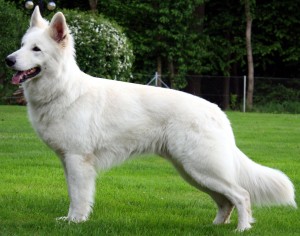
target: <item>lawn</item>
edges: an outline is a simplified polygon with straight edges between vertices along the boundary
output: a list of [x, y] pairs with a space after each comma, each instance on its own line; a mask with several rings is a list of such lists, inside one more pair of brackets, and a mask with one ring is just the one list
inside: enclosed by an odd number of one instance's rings
[[[38, 139], [28, 121], [25, 107], [9, 106], [0, 106], [0, 235], [152, 235], [232, 235], [237, 225], [237, 215], [235, 211], [232, 217], [232, 223], [228, 225], [214, 226], [212, 222], [216, 212], [216, 207], [208, 196], [185, 183], [177, 174], [170, 164], [162, 159], [152, 156], [147, 156], [131, 161], [104, 173], [99, 174], [94, 211], [89, 221], [79, 224], [57, 222], [54, 218], [67, 214], [69, 201], [62, 168], [58, 159], [52, 151]], [[300, 168], [300, 115], [270, 114], [228, 112], [236, 136], [237, 144], [246, 154], [259, 163], [282, 170], [290, 177], [296, 187], [297, 203], [300, 204]], [[250, 230], [242, 235], [300, 235], [300, 211], [286, 207], [279, 207], [263, 208], [253, 207], [254, 215], [257, 221]]]

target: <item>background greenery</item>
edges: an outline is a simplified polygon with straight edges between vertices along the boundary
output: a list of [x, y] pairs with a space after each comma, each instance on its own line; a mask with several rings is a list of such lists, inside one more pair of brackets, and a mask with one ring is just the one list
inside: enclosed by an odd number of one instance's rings
[[4, 59], [11, 53], [17, 49], [20, 45], [20, 40], [24, 32], [28, 25], [28, 17], [25, 16], [23, 12], [16, 8], [15, 4], [2, 0], [0, 0], [0, 37], [1, 41], [0, 46], [0, 62], [1, 60], [0, 67], [0, 105], [1, 103], [2, 97], [7, 95], [11, 95], [15, 87], [11, 86], [8, 82], [12, 76], [12, 71], [8, 69], [5, 65]]
[[[107, 20], [103, 15], [89, 14], [85, 12], [73, 10], [63, 10], [68, 22], [71, 32], [74, 37], [78, 66], [85, 72], [91, 75], [105, 78], [129, 81], [132, 76], [131, 71], [134, 58], [133, 54], [132, 47], [121, 27], [112, 21]], [[24, 16], [24, 10], [17, 9], [16, 6], [3, 0], [0, 0], [0, 29], [1, 39], [0, 50], [0, 54], [3, 59], [8, 55], [19, 48], [21, 38], [29, 25], [30, 15]], [[11, 96], [12, 92], [16, 90], [16, 86], [12, 86], [10, 83], [13, 71], [8, 69], [3, 62], [0, 66], [0, 104], [7, 102], [6, 98]], [[50, 21], [53, 14], [51, 14], [45, 17]]]
[[[83, 28], [82, 34], [93, 36], [102, 43], [81, 47], [77, 46], [79, 64], [86, 71], [95, 75], [113, 78], [117, 74], [124, 79], [129, 73], [130, 81], [140, 83], [147, 83], [153, 76], [156, 71], [160, 70], [164, 81], [173, 88], [180, 89], [206, 98], [224, 108], [228, 108], [229, 102], [229, 97], [237, 96], [237, 103], [240, 104], [243, 88], [242, 79], [234, 80], [236, 76], [243, 77], [247, 72], [245, 41], [245, 18], [244, 1], [228, 0], [221, 1], [215, 0], [154, 0], [148, 1], [124, 0], [100, 0], [91, 14], [89, 1], [81, 0], [70, 1], [66, 0], [57, 0], [57, 10], [72, 9], [88, 12], [81, 17], [86, 19], [97, 18], [99, 13], [122, 26], [132, 46], [124, 47], [133, 49], [134, 61], [125, 57], [132, 58], [132, 54], [126, 48], [127, 54], [118, 56], [112, 60], [102, 57], [110, 52], [110, 46], [119, 44], [108, 36], [95, 33], [95, 28], [88, 25], [86, 21], [81, 23]], [[266, 107], [265, 111], [287, 112], [298, 112], [299, 98], [300, 81], [299, 59], [300, 55], [300, 10], [300, 1], [288, 1], [274, 0], [260, 1], [250, 0], [252, 4], [252, 44], [255, 68], [255, 87], [254, 96], [255, 104], [260, 110]], [[18, 13], [2, 4], [0, 4], [3, 14], [3, 19], [0, 23], [1, 44], [0, 49], [3, 58], [14, 49], [2, 49], [7, 44], [19, 42], [19, 34], [24, 32], [22, 24], [29, 21], [20, 19], [16, 16], [25, 13], [28, 20], [30, 13], [24, 9], [24, 0], [0, 0], [0, 3], [6, 2], [13, 2], [18, 9]], [[0, 66], [0, 97], [7, 93], [5, 89], [11, 77], [3, 62]], [[119, 73], [116, 60], [124, 61], [133, 63], [130, 73], [130, 66], [126, 66], [126, 72]], [[263, 77], [275, 78], [287, 78], [279, 82], [275, 79], [270, 82], [259, 79]], [[8, 38], [2, 37], [8, 29], [11, 34]], [[68, 18], [80, 18], [81, 12]], [[211, 79], [203, 79], [202, 75], [210, 75]], [[119, 27], [112, 26], [119, 32]], [[10, 11], [12, 16], [6, 16]], [[44, 15], [50, 14], [45, 10]], [[80, 40], [85, 43], [91, 41]], [[110, 67], [102, 69], [103, 66]]]
[[116, 79], [125, 81], [129, 81], [132, 76], [131, 71], [133, 60], [133, 52], [130, 43], [120, 27], [114, 21], [109, 21], [103, 17], [103, 15], [90, 14], [74, 10], [65, 10], [63, 11], [75, 41], [76, 55], [77, 62], [79, 66], [84, 72], [94, 76], [102, 77], [112, 79]]
[[[183, 181], [169, 163], [160, 158], [152, 156], [145, 156], [141, 159], [130, 161], [121, 166], [100, 174], [97, 184], [96, 200], [94, 210], [89, 221], [81, 224], [69, 224], [65, 222], [56, 222], [55, 217], [62, 216], [67, 213], [69, 204], [63, 170], [58, 159], [53, 152], [37, 138], [29, 124], [26, 115], [26, 107], [0, 106], [0, 206], [0, 235], [141, 235], [240, 235], [234, 232], [237, 223], [236, 210], [233, 215], [231, 224], [220, 226], [213, 226], [212, 221], [216, 212], [216, 208], [212, 200], [205, 194], [193, 188]], [[300, 144], [300, 115], [244, 113], [228, 112], [235, 133], [237, 144], [247, 155], [257, 162], [284, 171], [292, 180], [296, 189], [296, 200], [299, 206], [300, 200], [299, 194], [300, 188], [300, 165], [299, 158]], [[287, 236], [300, 234], [300, 211], [286, 207], [280, 207], [260, 208], [254, 207], [254, 216], [257, 220], [252, 229], [242, 235], [278, 235]]]

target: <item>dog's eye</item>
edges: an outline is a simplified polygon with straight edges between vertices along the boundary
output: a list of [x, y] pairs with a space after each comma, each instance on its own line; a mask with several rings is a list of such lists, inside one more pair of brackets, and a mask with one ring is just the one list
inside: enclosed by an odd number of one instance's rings
[[42, 50], [38, 47], [36, 46], [32, 48], [32, 50], [37, 52]]

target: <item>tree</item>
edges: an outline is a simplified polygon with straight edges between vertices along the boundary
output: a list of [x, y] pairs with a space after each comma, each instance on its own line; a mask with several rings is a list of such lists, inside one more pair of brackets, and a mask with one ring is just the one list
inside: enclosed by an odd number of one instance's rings
[[289, 77], [300, 77], [300, 69], [299, 65], [300, 55], [300, 43], [299, 39], [300, 35], [300, 10], [299, 12], [300, 2], [289, 0], [285, 1], [273, 0], [263, 2], [258, 1], [256, 4], [255, 24], [252, 26], [255, 33], [253, 36], [253, 54], [256, 59], [255, 68], [255, 74], [259, 76], [282, 77], [286, 78]]
[[244, 43], [244, 38], [243, 16], [244, 12], [241, 4], [236, 4], [233, 0], [215, 1], [212, 0], [206, 3], [206, 12], [204, 26], [204, 34], [209, 38], [208, 43], [209, 53], [208, 59], [202, 63], [206, 66], [210, 65], [209, 75], [213, 75], [224, 76], [224, 78], [218, 80], [218, 84], [216, 87], [223, 88], [219, 91], [215, 90], [214, 93], [222, 93], [222, 101], [218, 102], [223, 109], [228, 109], [230, 102], [230, 93], [237, 93], [237, 91], [233, 91], [233, 89], [238, 90], [239, 85], [238, 84], [231, 89], [232, 82], [230, 78], [237, 73], [237, 68], [241, 70], [245, 64], [244, 57], [246, 55]]
[[[202, 21], [195, 21], [195, 13], [199, 7], [204, 3], [204, 0], [173, 1], [171, 0], [161, 1], [157, 0], [149, 1], [140, 1], [128, 0], [124, 6], [124, 1], [118, 0], [111, 1], [101, 1], [98, 7], [99, 11], [114, 19], [124, 27], [126, 28], [127, 34], [133, 44], [136, 55], [135, 72], [150, 74], [154, 74], [155, 71], [161, 71], [161, 74], [168, 75], [168, 81], [173, 88], [182, 88], [186, 86], [186, 80], [185, 76], [188, 72], [193, 73], [201, 73], [206, 68], [201, 65], [203, 60], [201, 58], [207, 55], [206, 50], [205, 37], [194, 29], [200, 28]], [[137, 78], [139, 81], [144, 83], [141, 78]]]
[[[233, 0], [218, 1], [214, 0], [183, 0], [171, 1], [147, 0], [143, 1], [129, 0], [124, 1], [120, 0], [78, 0], [74, 1], [66, 0], [56, 0], [58, 8], [77, 8], [90, 12], [90, 1], [97, 5], [98, 11], [114, 20], [124, 27], [127, 35], [131, 40], [136, 60], [133, 69], [134, 77], [132, 82], [146, 83], [156, 71], [163, 75], [163, 80], [175, 88], [183, 89], [188, 82], [188, 89], [194, 86], [190, 91], [199, 96], [201, 90], [210, 89], [210, 93], [219, 93], [223, 100], [213, 100], [226, 109], [229, 105], [230, 93], [239, 94], [241, 90], [241, 83], [237, 80], [231, 80], [232, 76], [251, 74], [251, 63], [256, 76], [287, 77], [300, 77], [300, 69], [299, 65], [300, 55], [300, 10], [300, 1], [286, 0], [287, 1], [271, 0], [266, 1], [244, 0], [237, 1]], [[255, 60], [248, 60], [245, 44], [245, 29], [247, 25], [247, 18], [251, 36], [252, 55]], [[205, 83], [197, 75], [225, 76], [225, 79], [205, 82]], [[252, 106], [250, 95], [257, 92], [258, 83], [254, 84], [253, 79], [253, 86], [248, 86], [250, 106]], [[8, 0], [19, 4], [20, 8], [24, 9], [24, 1], [18, 0]], [[246, 14], [247, 9], [248, 2], [250, 14]]]

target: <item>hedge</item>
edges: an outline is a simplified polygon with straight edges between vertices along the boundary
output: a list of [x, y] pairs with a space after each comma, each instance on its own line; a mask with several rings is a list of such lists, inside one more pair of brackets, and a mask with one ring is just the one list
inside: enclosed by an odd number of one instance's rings
[[71, 32], [75, 41], [75, 45], [77, 62], [79, 66], [84, 72], [94, 76], [125, 81], [129, 81], [131, 76], [131, 71], [134, 57], [131, 45], [125, 34], [123, 32], [121, 28], [115, 23], [107, 20], [103, 16], [89, 13], [72, 10], [62, 10], [65, 16]]

